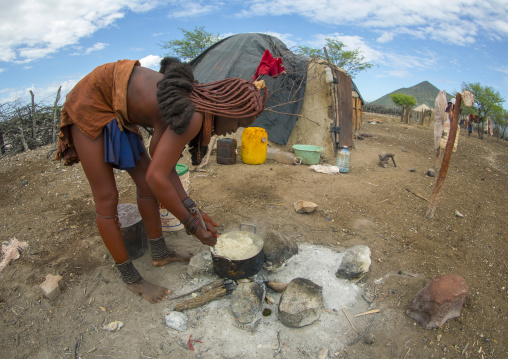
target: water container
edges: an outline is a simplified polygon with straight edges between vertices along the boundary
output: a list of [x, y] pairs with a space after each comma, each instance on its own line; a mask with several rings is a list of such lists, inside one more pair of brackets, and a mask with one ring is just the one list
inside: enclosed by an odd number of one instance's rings
[[[161, 204], [159, 204], [159, 210], [161, 219], [162, 229], [164, 231], [176, 231], [180, 230], [184, 228], [183, 224], [170, 212]], [[176, 164], [175, 168], [179, 176], [181, 182], [186, 193], [188, 193], [190, 182], [188, 169], [188, 166], [181, 164]]]
[[329, 66], [325, 67], [325, 75], [326, 83], [332, 83], [333, 81], [333, 75], [331, 70]]
[[262, 164], [266, 161], [267, 153], [268, 138], [266, 130], [262, 128], [258, 127], [249, 127], [244, 130], [242, 134], [241, 153], [241, 158], [243, 163], [254, 165], [258, 164]]
[[232, 165], [236, 163], [237, 153], [237, 140], [229, 138], [222, 138], [217, 141], [217, 146], [216, 159], [218, 164]]
[[347, 173], [349, 172], [350, 162], [350, 151], [349, 151], [347, 146], [343, 146], [338, 153], [337, 158], [336, 165], [339, 169], [340, 174], [341, 173]]
[[278, 152], [281, 150], [279, 148], [267, 147], [267, 159], [270, 160], [275, 160], [275, 157], [277, 153]]
[[293, 153], [285, 151], [278, 151], [275, 155], [275, 160], [280, 163], [288, 164], [292, 165], [293, 164], [299, 164], [302, 162], [301, 158], [300, 158]]

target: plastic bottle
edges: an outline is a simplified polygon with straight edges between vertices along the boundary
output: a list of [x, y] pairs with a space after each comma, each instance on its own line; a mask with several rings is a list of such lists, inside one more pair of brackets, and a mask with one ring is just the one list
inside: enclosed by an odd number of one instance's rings
[[267, 159], [271, 160], [275, 160], [275, 154], [281, 150], [278, 148], [267, 147]]
[[329, 66], [325, 67], [325, 73], [326, 83], [332, 83], [333, 81], [333, 75], [331, 70]]
[[275, 155], [275, 160], [280, 163], [288, 164], [292, 165], [293, 164], [299, 164], [301, 163], [301, 159], [293, 153], [285, 151], [278, 151]]
[[341, 173], [347, 173], [349, 172], [350, 162], [350, 151], [349, 151], [347, 146], [343, 146], [338, 153], [337, 158], [336, 165], [339, 169], [340, 174]]

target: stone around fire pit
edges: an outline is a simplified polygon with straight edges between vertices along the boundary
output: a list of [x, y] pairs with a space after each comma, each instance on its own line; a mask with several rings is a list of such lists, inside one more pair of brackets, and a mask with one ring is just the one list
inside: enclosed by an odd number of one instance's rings
[[324, 301], [322, 287], [307, 279], [303, 278], [296, 278], [291, 281], [282, 295], [279, 304], [279, 319], [285, 326], [298, 328], [309, 325], [316, 321], [320, 316], [324, 308]]
[[196, 278], [205, 275], [210, 275], [215, 273], [213, 267], [212, 256], [210, 250], [205, 250], [199, 253], [198, 253], [192, 257], [188, 265], [187, 272], [191, 277]]
[[231, 297], [231, 308], [234, 315], [240, 323], [245, 324], [252, 322], [257, 317], [261, 310], [262, 305], [262, 301], [264, 297], [264, 288], [253, 282], [246, 283], [242, 282], [235, 289]]
[[286, 261], [298, 253], [298, 247], [295, 241], [289, 238], [285, 235], [279, 232], [270, 231], [265, 234], [264, 246], [263, 248], [265, 259], [264, 268], [269, 271], [274, 272], [284, 267]]
[[339, 278], [350, 279], [348, 280], [358, 281], [367, 273], [370, 267], [371, 261], [370, 257], [371, 253], [370, 248], [364, 245], [357, 245], [347, 249], [342, 260], [338, 270], [337, 269], [336, 276]]

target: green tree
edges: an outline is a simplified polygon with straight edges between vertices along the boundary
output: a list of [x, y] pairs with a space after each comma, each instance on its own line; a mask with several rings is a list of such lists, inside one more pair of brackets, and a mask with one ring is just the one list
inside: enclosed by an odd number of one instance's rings
[[503, 108], [499, 108], [499, 110], [498, 110], [493, 113], [491, 118], [493, 123], [495, 124], [497, 131], [497, 140], [499, 140], [499, 138], [503, 138], [505, 137], [505, 133], [508, 126], [508, 111]]
[[170, 50], [164, 55], [169, 56], [176, 56], [185, 61], [191, 60], [222, 38], [219, 34], [215, 35], [204, 30], [204, 26], [196, 26], [192, 31], [178, 28], [183, 34], [183, 39], [179, 40], [174, 40], [164, 41], [158, 45], [165, 49]]
[[402, 110], [401, 118], [401, 122], [408, 123], [410, 118], [411, 113], [411, 109], [415, 104], [416, 106], [416, 101], [413, 96], [404, 94], [402, 93], [396, 93], [394, 94], [390, 94], [390, 97], [392, 101], [395, 105], [400, 106]]
[[415, 105], [416, 105], [416, 101], [413, 96], [400, 93], [396, 93], [394, 94], [390, 94], [390, 97], [392, 101], [395, 105], [403, 107], [403, 106], [407, 106], [411, 107]]
[[479, 82], [473, 83], [467, 83], [463, 82], [461, 87], [462, 91], [468, 90], [475, 96], [475, 102], [471, 110], [479, 119], [478, 134], [479, 138], [483, 140], [484, 122], [488, 116], [493, 115], [497, 112], [500, 112], [502, 108], [502, 104], [505, 100], [503, 99], [498, 91], [489, 86], [482, 86]]
[[[327, 43], [325, 44], [330, 62], [339, 67], [345, 70], [353, 77], [357, 75], [359, 72], [372, 68], [373, 64], [366, 62], [361, 50], [357, 49], [351, 50], [345, 50], [346, 45], [342, 42], [336, 39], [326, 38]], [[317, 58], [327, 60], [325, 53], [322, 49], [316, 49], [305, 46], [298, 46], [296, 52], [296, 53], [313, 58]]]

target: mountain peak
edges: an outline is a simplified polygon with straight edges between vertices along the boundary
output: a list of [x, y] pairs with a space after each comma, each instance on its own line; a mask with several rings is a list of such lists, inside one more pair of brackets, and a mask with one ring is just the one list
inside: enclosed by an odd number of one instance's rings
[[383, 106], [388, 107], [397, 107], [392, 101], [390, 97], [391, 94], [400, 93], [412, 96], [416, 102], [415, 108], [416, 107], [422, 104], [425, 104], [431, 108], [434, 108], [435, 103], [435, 99], [440, 91], [439, 89], [427, 81], [423, 81], [418, 84], [408, 88], [401, 88], [383, 96], [375, 101], [368, 103], [370, 104]]

